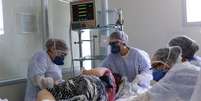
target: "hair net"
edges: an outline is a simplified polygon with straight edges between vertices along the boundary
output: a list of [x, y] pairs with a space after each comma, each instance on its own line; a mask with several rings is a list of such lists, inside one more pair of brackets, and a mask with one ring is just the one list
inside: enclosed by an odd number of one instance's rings
[[58, 39], [48, 39], [46, 43], [46, 48], [49, 49], [53, 47], [58, 50], [67, 50], [68, 48], [64, 40]]
[[110, 39], [117, 39], [121, 40], [125, 43], [127, 44], [128, 40], [128, 35], [123, 31], [117, 31], [113, 32], [110, 36]]
[[188, 37], [183, 35], [184, 36], [179, 36], [175, 38], [174, 37], [171, 41], [170, 39], [169, 46], [180, 46], [182, 50], [182, 57], [187, 58], [192, 58], [194, 56], [195, 52], [199, 50], [199, 47], [195, 41]]
[[168, 64], [170, 66], [174, 65], [177, 61], [178, 58], [181, 53], [181, 48], [177, 46], [173, 47], [171, 47], [158, 49], [152, 57], [152, 63], [159, 63]]

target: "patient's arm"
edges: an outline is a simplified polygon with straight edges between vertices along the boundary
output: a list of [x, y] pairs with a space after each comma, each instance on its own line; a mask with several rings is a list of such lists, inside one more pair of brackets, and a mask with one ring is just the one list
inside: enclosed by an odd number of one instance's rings
[[54, 97], [48, 90], [44, 89], [40, 91], [37, 96], [37, 101], [56, 101]]

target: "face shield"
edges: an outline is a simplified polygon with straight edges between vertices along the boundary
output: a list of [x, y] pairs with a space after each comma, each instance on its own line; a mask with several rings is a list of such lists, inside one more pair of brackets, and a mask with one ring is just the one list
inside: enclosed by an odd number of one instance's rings
[[55, 50], [55, 56], [53, 60], [53, 64], [54, 63], [57, 65], [64, 65], [64, 61], [66, 54], [67, 56], [67, 51], [57, 49], [55, 40], [54, 39], [54, 43], [53, 47]]
[[[169, 70], [169, 65], [167, 60], [169, 59], [170, 55], [171, 52], [169, 48], [167, 49], [169, 49], [168, 52], [167, 58], [165, 59], [166, 61], [159, 60], [155, 59], [157, 60], [152, 60], [151, 65], [152, 63], [152, 68], [154, 68], [160, 70], [166, 71]], [[161, 66], [162, 66], [162, 67], [161, 68]]]
[[122, 31], [117, 31], [115, 32], [114, 32], [110, 35], [109, 40], [109, 44], [111, 47], [111, 53], [116, 54], [118, 54], [121, 50], [120, 46], [121, 48], [121, 45], [127, 45], [128, 39], [128, 35]]
[[[152, 59], [152, 68], [157, 68], [155, 69], [159, 68], [163, 68], [164, 70], [168, 70], [176, 63], [181, 61], [181, 48], [177, 46], [175, 46], [173, 47], [164, 48], [157, 50], [157, 51], [154, 55]], [[163, 67], [160, 67], [161, 66]]]
[[167, 47], [169, 48], [164, 48], [157, 50], [152, 59], [152, 65], [153, 73], [152, 71], [153, 79], [153, 80], [158, 81], [164, 77], [165, 75], [170, 69], [173, 65], [179, 61], [181, 61], [181, 58], [178, 57], [181, 57], [181, 53], [180, 49], [181, 51], [180, 47]]

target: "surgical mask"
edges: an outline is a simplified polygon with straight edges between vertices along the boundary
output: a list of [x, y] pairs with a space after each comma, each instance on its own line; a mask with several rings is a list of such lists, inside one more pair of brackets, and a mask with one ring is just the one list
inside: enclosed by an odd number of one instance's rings
[[[64, 65], [64, 59], [66, 55], [64, 51], [60, 50], [56, 50], [57, 57], [56, 55], [54, 59], [53, 58], [53, 63], [55, 63], [57, 65]], [[56, 42], [54, 40], [54, 49], [56, 49]]]
[[167, 70], [159, 69], [153, 69], [153, 74], [152, 72], [153, 78], [153, 80], [158, 81], [164, 77], [167, 72]]
[[57, 56], [53, 59], [53, 63], [55, 63], [57, 65], [64, 65], [64, 57], [62, 56]]
[[57, 54], [53, 60], [53, 64], [54, 63], [57, 65], [64, 65], [64, 61], [66, 54], [66, 53], [60, 50], [56, 50]]
[[120, 46], [116, 44], [118, 43], [110, 43], [111, 49], [111, 53], [116, 54], [118, 54], [120, 51]]

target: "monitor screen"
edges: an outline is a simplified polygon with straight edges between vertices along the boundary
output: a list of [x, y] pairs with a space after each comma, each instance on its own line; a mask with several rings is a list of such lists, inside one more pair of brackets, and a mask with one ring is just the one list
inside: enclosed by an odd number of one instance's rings
[[72, 6], [72, 16], [73, 22], [86, 21], [90, 20], [94, 20], [95, 17], [93, 16], [95, 16], [94, 11], [95, 7], [94, 9], [94, 3], [92, 2], [87, 2], [83, 3], [84, 2], [77, 4], [72, 4], [71, 8]]

